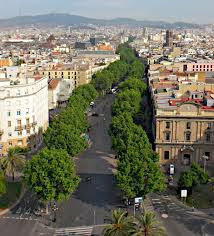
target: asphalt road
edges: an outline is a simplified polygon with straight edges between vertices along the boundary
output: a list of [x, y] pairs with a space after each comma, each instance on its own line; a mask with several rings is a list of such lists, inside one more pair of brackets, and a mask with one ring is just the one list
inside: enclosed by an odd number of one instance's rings
[[[213, 221], [211, 217], [209, 218], [206, 217], [205, 214], [201, 214], [196, 209], [193, 213], [190, 208], [185, 206], [176, 200], [174, 196], [169, 195], [165, 194], [160, 195], [158, 194], [152, 194], [151, 197], [152, 204], [154, 209], [158, 214], [163, 223], [167, 230], [168, 236], [202, 236], [206, 230], [207, 236], [212, 236], [214, 233], [208, 229], [213, 226]], [[167, 214], [169, 217], [165, 219], [160, 216], [163, 214]]]
[[[33, 195], [29, 192], [25, 195], [20, 204], [9, 213], [0, 218], [0, 236], [24, 236], [53, 235], [55, 231], [53, 228], [58, 228], [58, 235], [62, 235], [64, 228], [68, 232], [85, 232], [85, 235], [89, 235], [93, 230], [93, 225], [99, 225], [104, 223], [111, 210], [121, 206], [121, 202], [120, 195], [115, 185], [114, 173], [115, 163], [114, 154], [111, 148], [111, 140], [108, 134], [108, 129], [111, 122], [111, 106], [114, 99], [114, 95], [107, 95], [101, 100], [97, 101], [93, 112], [99, 113], [98, 117], [93, 116], [89, 117], [89, 122], [91, 126], [89, 134], [92, 141], [92, 146], [76, 158], [77, 171], [82, 180], [77, 190], [68, 201], [64, 202], [60, 205], [56, 215], [56, 222], [52, 224], [50, 220], [45, 220], [40, 217], [35, 216], [34, 211], [38, 203]], [[169, 195], [164, 195], [152, 194], [151, 199], [153, 208], [159, 215], [163, 222], [167, 230], [168, 236], [195, 236], [200, 235], [213, 229], [213, 225], [211, 221], [201, 216], [196, 216], [183, 206], [177, 202]], [[168, 219], [161, 218], [162, 213], [168, 213]], [[86, 179], [90, 176], [90, 180]]]
[[[111, 106], [114, 99], [114, 95], [107, 95], [101, 100], [97, 101], [93, 111], [98, 113], [99, 117], [89, 116], [89, 122], [91, 126], [90, 135], [92, 142], [92, 146], [87, 150], [76, 158], [77, 171], [82, 180], [77, 190], [69, 200], [59, 205], [59, 209], [56, 215], [56, 223], [53, 223], [49, 220], [36, 216], [34, 211], [38, 204], [36, 198], [29, 192], [27, 192], [20, 203], [10, 212], [0, 218], [0, 236], [26, 236], [49, 235], [53, 235], [53, 230], [49, 227], [60, 228], [64, 227], [83, 226], [98, 224], [103, 224], [111, 209], [116, 207], [120, 200], [119, 195], [115, 186], [115, 182], [113, 174], [114, 164], [114, 155], [111, 149], [111, 141], [108, 135], [108, 128], [111, 121]], [[90, 177], [92, 181], [86, 181], [86, 177]], [[54, 216], [51, 214], [50, 218]]]
[[[120, 200], [118, 192], [115, 185], [115, 181], [113, 173], [114, 169], [114, 154], [111, 149], [111, 140], [108, 134], [108, 129], [111, 122], [111, 106], [114, 99], [113, 95], [107, 94], [102, 100], [96, 101], [93, 111], [99, 114], [99, 116], [90, 116], [89, 121], [91, 128], [89, 134], [92, 141], [92, 146], [78, 157], [76, 161], [78, 175], [81, 177], [81, 182], [77, 190], [68, 201], [61, 204], [57, 213], [56, 227], [69, 227], [93, 225], [103, 224], [105, 219], [109, 214], [113, 208], [120, 204]], [[87, 177], [91, 177], [91, 181], [87, 181]]]

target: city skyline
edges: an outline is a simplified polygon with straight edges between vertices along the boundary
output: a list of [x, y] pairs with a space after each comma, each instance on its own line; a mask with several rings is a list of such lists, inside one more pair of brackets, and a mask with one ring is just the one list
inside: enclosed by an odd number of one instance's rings
[[107, 1], [101, 0], [63, 0], [59, 2], [55, 0], [48, 0], [44, 1], [38, 0], [26, 1], [28, 0], [9, 0], [3, 4], [3, 0], [0, 0], [1, 6], [1, 19], [17, 16], [45, 14], [50, 13], [68, 13], [74, 15], [78, 15], [95, 18], [108, 19], [119, 17], [131, 18], [139, 20], [162, 20], [170, 22], [181, 21], [199, 23], [214, 23], [214, 17], [212, 13], [212, 4], [214, 7], [214, 2], [210, 0], [206, 0], [202, 2], [198, 0], [189, 0], [188, 2], [183, 0], [178, 1], [162, 0], [141, 1], [137, 0], [119, 0], [115, 1], [111, 0]]

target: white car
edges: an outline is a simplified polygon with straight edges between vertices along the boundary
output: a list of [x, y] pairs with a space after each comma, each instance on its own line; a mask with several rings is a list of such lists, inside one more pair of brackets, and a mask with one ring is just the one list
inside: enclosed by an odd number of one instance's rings
[[170, 164], [169, 169], [169, 173], [170, 175], [174, 175], [175, 171], [175, 168], [173, 164]]

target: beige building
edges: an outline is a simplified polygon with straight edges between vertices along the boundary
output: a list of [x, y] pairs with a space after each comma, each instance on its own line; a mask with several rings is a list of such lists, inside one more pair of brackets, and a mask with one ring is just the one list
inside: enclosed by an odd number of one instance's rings
[[209, 159], [214, 160], [214, 107], [205, 107], [201, 104], [193, 101], [183, 101], [175, 103], [171, 107], [170, 105], [164, 109], [157, 109], [154, 122], [155, 126], [155, 137], [156, 151], [160, 157], [160, 161], [162, 164], [166, 163], [179, 162], [182, 164], [189, 164], [194, 161], [195, 162], [201, 162], [204, 155], [209, 157]]
[[163, 164], [178, 162], [181, 164], [189, 164], [193, 162], [201, 163], [206, 155], [210, 160], [214, 160], [214, 83], [205, 83], [205, 79], [203, 75], [198, 73], [192, 74], [176, 72], [176, 74], [169, 70], [162, 70], [162, 67], [157, 66], [150, 67], [149, 76], [149, 87], [153, 104], [153, 120], [152, 129], [155, 142], [156, 151], [160, 157], [160, 162]]
[[87, 64], [81, 64], [77, 65], [57, 65], [50, 68], [48, 68], [42, 71], [42, 74], [50, 79], [70, 79], [74, 81], [74, 84], [75, 88], [81, 85], [89, 83], [91, 81], [92, 75], [91, 69], [89, 65]]

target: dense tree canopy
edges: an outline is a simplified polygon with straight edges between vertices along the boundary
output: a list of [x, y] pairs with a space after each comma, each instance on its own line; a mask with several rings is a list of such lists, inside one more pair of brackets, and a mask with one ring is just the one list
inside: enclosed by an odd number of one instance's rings
[[23, 178], [25, 182], [39, 197], [43, 202], [49, 202], [53, 200], [60, 201], [67, 199], [70, 195], [76, 188], [79, 182], [79, 178], [76, 175], [73, 161], [69, 157], [68, 153], [64, 150], [60, 149], [50, 149], [44, 148], [39, 154], [33, 156], [32, 160], [27, 163], [24, 170], [24, 174]]
[[112, 146], [117, 153], [118, 165], [116, 177], [117, 181], [117, 184], [126, 198], [133, 198], [137, 196], [145, 196], [148, 192], [160, 191], [165, 188], [164, 179], [158, 163], [158, 155], [153, 150], [146, 133], [141, 126], [135, 125], [134, 120], [135, 116], [140, 112], [142, 100], [147, 88], [145, 83], [141, 79], [144, 73], [144, 69], [140, 61], [135, 56], [132, 50], [123, 45], [119, 48], [119, 52], [123, 61], [124, 61], [129, 65], [128, 78], [118, 86], [120, 90], [119, 94], [117, 94], [114, 104], [112, 106], [112, 111], [113, 117], [109, 132], [112, 138]]
[[187, 171], [182, 172], [179, 179], [178, 184], [179, 191], [181, 189], [185, 189], [189, 190], [190, 194], [192, 191], [193, 187], [198, 185], [207, 183], [209, 179], [208, 173], [203, 170], [200, 166], [194, 163], [190, 166], [192, 167]]

